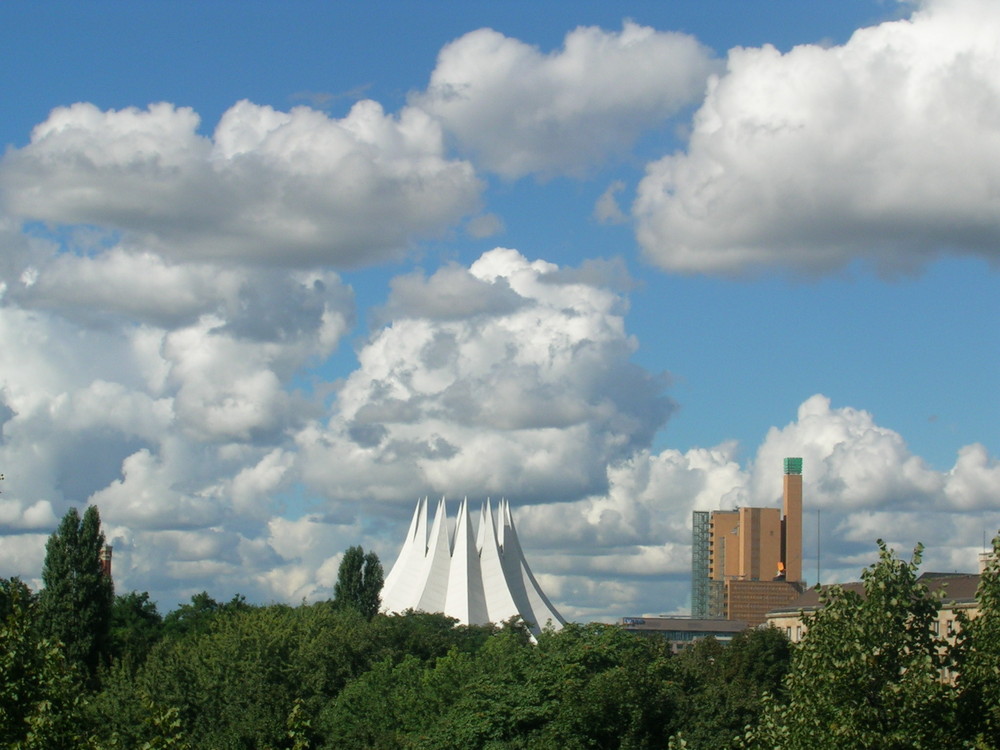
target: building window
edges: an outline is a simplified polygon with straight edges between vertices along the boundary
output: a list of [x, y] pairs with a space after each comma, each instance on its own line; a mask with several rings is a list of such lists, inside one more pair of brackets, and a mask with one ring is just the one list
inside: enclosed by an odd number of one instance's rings
[[802, 637], [802, 626], [797, 626], [796, 629], [796, 636], [795, 641], [797, 642], [801, 641]]
[[934, 634], [938, 635], [940, 631], [940, 622], [936, 620], [931, 624], [931, 629]]
[[791, 626], [787, 626], [786, 629], [786, 637], [790, 639], [792, 634], [792, 630]]

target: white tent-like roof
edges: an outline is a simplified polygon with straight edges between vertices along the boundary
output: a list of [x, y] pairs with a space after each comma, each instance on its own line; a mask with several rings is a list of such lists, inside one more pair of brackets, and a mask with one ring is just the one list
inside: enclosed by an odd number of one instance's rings
[[559, 629], [565, 622], [542, 591], [529, 568], [518, 540], [508, 502], [500, 500], [495, 520], [489, 499], [482, 505], [477, 531], [474, 535], [468, 500], [463, 500], [458, 511], [453, 535], [449, 536], [449, 525], [443, 497], [438, 504], [432, 527], [428, 530], [428, 500], [419, 500], [399, 556], [385, 580], [381, 595], [383, 612], [402, 612], [408, 609], [430, 612], [442, 612], [464, 624], [499, 623], [519, 614], [536, 636], [546, 624]]

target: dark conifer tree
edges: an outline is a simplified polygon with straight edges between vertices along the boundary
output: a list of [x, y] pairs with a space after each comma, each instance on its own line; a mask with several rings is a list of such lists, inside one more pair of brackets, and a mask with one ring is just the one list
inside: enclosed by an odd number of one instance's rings
[[114, 596], [112, 580], [102, 570], [100, 558], [105, 542], [97, 506], [89, 506], [81, 519], [76, 509], [72, 508], [65, 514], [57, 530], [48, 540], [42, 574], [44, 587], [39, 596], [41, 629], [44, 635], [62, 643], [69, 663], [78, 664], [84, 674], [93, 679], [99, 666], [108, 654], [110, 625]]

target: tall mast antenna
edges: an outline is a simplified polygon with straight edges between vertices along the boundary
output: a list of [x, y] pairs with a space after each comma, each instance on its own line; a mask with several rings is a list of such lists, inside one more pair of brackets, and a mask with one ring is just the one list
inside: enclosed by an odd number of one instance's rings
[[816, 584], [818, 588], [820, 583], [821, 563], [821, 509], [817, 508], [817, 541], [816, 545], [817, 555], [817, 577]]

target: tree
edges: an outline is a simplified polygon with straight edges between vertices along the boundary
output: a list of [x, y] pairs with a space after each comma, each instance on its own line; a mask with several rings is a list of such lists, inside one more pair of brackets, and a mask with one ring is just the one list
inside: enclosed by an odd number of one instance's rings
[[71, 508], [64, 516], [57, 531], [48, 539], [42, 574], [44, 586], [39, 598], [42, 633], [62, 644], [69, 663], [80, 666], [82, 673], [92, 679], [108, 653], [111, 616], [114, 595], [112, 580], [102, 572], [100, 558], [105, 542], [97, 506], [89, 506], [81, 519], [75, 508]]
[[137, 593], [133, 591], [127, 594], [116, 596], [112, 607], [110, 651], [113, 660], [122, 663], [133, 672], [144, 662], [149, 652], [162, 635], [163, 629], [163, 619], [158, 612], [155, 602], [150, 600], [148, 592]]
[[365, 554], [361, 546], [352, 546], [345, 553], [338, 571], [338, 578], [334, 587], [334, 603], [339, 608], [353, 608], [370, 620], [377, 613], [381, 603], [380, 594], [384, 579], [382, 566], [377, 555], [373, 551]]
[[549, 701], [543, 726], [539, 727], [533, 747], [584, 748], [591, 747], [642, 750], [663, 746], [664, 740], [676, 730], [678, 695], [674, 679], [674, 668], [668, 644], [662, 639], [637, 636], [618, 627], [593, 623], [582, 625], [570, 623], [558, 632], [546, 631], [539, 636], [534, 669], [528, 675], [529, 682], [541, 686]]
[[[617, 748], [639, 750], [662, 747], [677, 724], [677, 695], [668, 645], [661, 639], [638, 637], [619, 628], [595, 623], [580, 625], [570, 623], [559, 631], [543, 631], [534, 645], [525, 627], [505, 627], [489, 638], [471, 658], [455, 650], [426, 669], [423, 677], [416, 680], [409, 676], [413, 670], [405, 665], [386, 672], [365, 702], [340, 707], [339, 713], [323, 715], [329, 726], [339, 718], [341, 729], [355, 725], [374, 733], [370, 735], [339, 736], [331, 730], [332, 746], [413, 747], [427, 750], [517, 748]], [[349, 714], [362, 710], [386, 713], [394, 734], [397, 721], [410, 733], [403, 741], [386, 729], [379, 730], [372, 719], [351, 719]], [[393, 707], [417, 703], [424, 712], [412, 711], [412, 716]], [[355, 697], [350, 685], [341, 698]], [[387, 741], [375, 742], [381, 732]], [[402, 690], [403, 698], [391, 695]]]
[[0, 746], [25, 748], [78, 747], [82, 742], [83, 727], [80, 720], [81, 696], [77, 676], [56, 643], [39, 637], [33, 625], [37, 604], [27, 586], [16, 579], [0, 579], [4, 613], [0, 614]]
[[974, 741], [977, 748], [1000, 748], [1000, 535], [993, 539], [993, 552], [981, 576], [977, 593], [978, 615], [970, 620], [963, 613], [959, 613], [959, 634], [955, 649], [959, 674], [957, 679], [961, 721], [961, 725], [968, 730], [969, 738]]
[[763, 709], [765, 696], [781, 697], [784, 693], [783, 682], [791, 662], [791, 644], [782, 632], [772, 627], [748, 629], [735, 636], [729, 644], [723, 645], [713, 638], [700, 639], [675, 658], [679, 681], [684, 689], [679, 712], [682, 737], [692, 747], [730, 747], [735, 738], [743, 734], [746, 727], [757, 722]]
[[751, 736], [752, 747], [819, 750], [850, 747], [886, 749], [936, 748], [953, 746], [957, 733], [955, 690], [941, 676], [950, 662], [948, 643], [932, 631], [941, 602], [916, 577], [923, 547], [918, 545], [910, 562], [900, 560], [879, 540], [879, 560], [862, 573], [864, 595], [834, 586], [823, 590], [820, 609], [805, 618], [807, 635], [794, 651], [791, 671], [786, 684], [788, 703], [770, 702], [761, 725]]
[[10, 578], [0, 578], [0, 622], [20, 609], [24, 609], [34, 605], [36, 597], [18, 576]]
[[246, 601], [242, 594], [235, 594], [229, 602], [220, 604], [205, 591], [192, 595], [190, 604], [183, 604], [167, 614], [163, 621], [163, 635], [175, 638], [208, 631], [219, 617], [248, 611], [255, 608]]
[[[378, 645], [373, 639], [372, 624], [354, 610], [336, 610], [327, 602], [294, 608], [281, 604], [215, 613], [209, 627], [165, 638], [154, 646], [144, 664], [132, 675], [125, 669], [112, 668], [95, 700], [94, 712], [106, 740], [117, 735], [125, 747], [139, 747], [154, 740], [160, 730], [147, 720], [174, 709], [171, 721], [179, 721], [179, 734], [195, 748], [288, 747], [314, 730], [306, 729], [322, 708], [349, 682], [368, 670]], [[289, 721], [298, 700], [302, 702], [290, 728]], [[297, 738], [287, 736], [293, 728]]]

